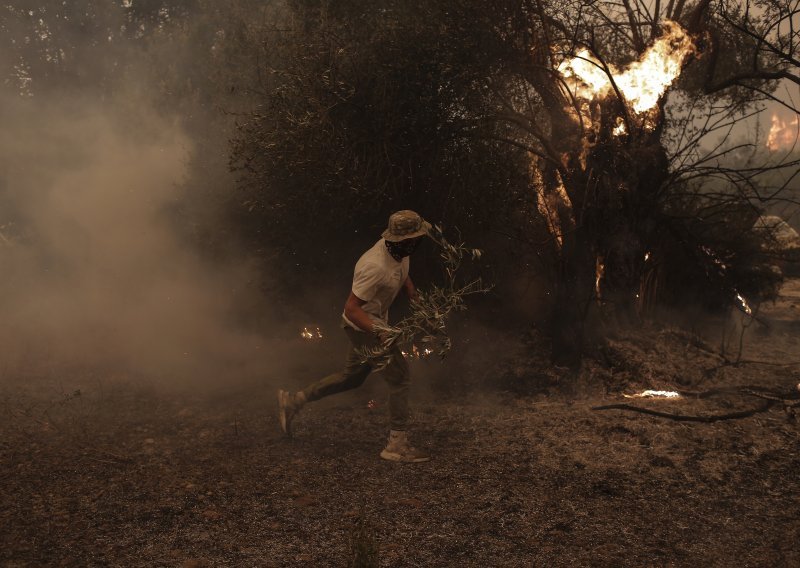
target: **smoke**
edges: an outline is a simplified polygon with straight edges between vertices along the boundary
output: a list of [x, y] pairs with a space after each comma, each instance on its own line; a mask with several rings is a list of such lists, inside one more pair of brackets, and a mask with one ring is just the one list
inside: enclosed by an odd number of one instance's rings
[[235, 320], [245, 305], [249, 309], [265, 309], [256, 292], [262, 276], [245, 257], [212, 265], [181, 237], [175, 212], [183, 201], [191, 198], [192, 187], [185, 185], [192, 145], [177, 123], [148, 110], [148, 105], [125, 103], [125, 114], [112, 102], [102, 105], [92, 101], [8, 97], [0, 101], [0, 242], [0, 372], [6, 377], [39, 372], [49, 366], [110, 367], [170, 378], [205, 379], [213, 376], [252, 375], [266, 371], [270, 353], [280, 346], [263, 330], [249, 332]]
[[[233, 74], [234, 84], [247, 84], [247, 65], [229, 66], [216, 44], [226, 20], [215, 13], [194, 13], [179, 32], [169, 33], [169, 19], [147, 29], [147, 39], [121, 33], [122, 25], [138, 30], [110, 3], [101, 19], [81, 10], [68, 10], [58, 4], [35, 11], [13, 9], [14, 18], [0, 21], [0, 30], [14, 39], [0, 55], [5, 82], [0, 87], [0, 381], [94, 369], [149, 378], [168, 384], [228, 384], [232, 381], [275, 380], [285, 386], [299, 386], [339, 366], [346, 339], [336, 328], [350, 282], [309, 282], [313, 293], [299, 299], [300, 308], [276, 307], [264, 290], [280, 276], [265, 271], [263, 246], [253, 258], [238, 245], [237, 230], [221, 210], [229, 203], [234, 183], [226, 171], [228, 121], [218, 109], [231, 102], [247, 107], [238, 90], [225, 88]], [[321, 325], [326, 338], [320, 342], [304, 342], [298, 334], [303, 325]], [[213, 255], [203, 249], [213, 239]], [[342, 261], [351, 268], [357, 256]], [[186, 237], [199, 234], [201, 242]]]
[[[219, 93], [229, 91], [212, 80], [228, 63], [216, 60], [215, 39], [227, 21], [217, 13], [117, 2], [84, 8], [78, 3], [46, 3], [34, 9], [13, 2], [0, 8], [0, 74], [0, 381], [22, 380], [36, 376], [71, 376], [92, 369], [170, 384], [219, 384], [284, 374], [302, 358], [307, 365], [310, 356], [295, 330], [303, 316], [278, 318], [263, 290], [269, 281], [262, 260], [242, 251], [224, 208], [230, 203], [234, 185], [225, 167], [229, 124], [220, 111]], [[213, 254], [208, 254], [208, 241], [213, 239]]]

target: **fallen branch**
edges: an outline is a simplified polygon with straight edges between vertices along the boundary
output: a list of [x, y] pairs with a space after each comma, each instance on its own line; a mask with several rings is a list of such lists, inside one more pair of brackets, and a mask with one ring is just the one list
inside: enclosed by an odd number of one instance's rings
[[725, 420], [739, 419], [744, 418], [768, 411], [774, 405], [776, 401], [772, 400], [765, 400], [764, 404], [758, 408], [730, 413], [723, 414], [702, 416], [692, 415], [682, 415], [663, 412], [635, 406], [627, 404], [616, 404], [594, 407], [591, 410], [613, 410], [611, 409], [632, 411], [678, 421], [701, 422], [708, 423]]
[[772, 391], [763, 387], [751, 385], [742, 385], [734, 387], [724, 387], [712, 389], [704, 391], [677, 391], [680, 395], [686, 398], [690, 398], [703, 399], [718, 395], [734, 394], [758, 397], [788, 404], [788, 400], [797, 400], [800, 394], [796, 389], [786, 392], [778, 392]]
[[712, 375], [720, 369], [727, 367], [737, 367], [750, 364], [757, 365], [761, 365], [781, 367], [790, 367], [800, 365], [800, 361], [796, 362], [782, 363], [764, 361], [743, 359], [741, 360], [731, 360], [725, 359], [724, 362], [719, 365], [703, 370], [703, 374], [708, 377]]
[[741, 364], [755, 364], [771, 366], [786, 367], [795, 366], [800, 365], [800, 361], [797, 361], [785, 363], [771, 362], [767, 361], [753, 360], [743, 359], [736, 362], [736, 363]]
[[700, 337], [695, 334], [689, 333], [682, 330], [672, 329], [665, 332], [681, 340], [685, 340], [690, 345], [698, 349], [721, 359], [725, 359], [723, 355], [703, 341]]

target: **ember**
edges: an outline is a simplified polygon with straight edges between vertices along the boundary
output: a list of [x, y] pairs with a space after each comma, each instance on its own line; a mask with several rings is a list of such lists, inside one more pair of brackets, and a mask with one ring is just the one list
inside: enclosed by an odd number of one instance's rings
[[304, 326], [301, 332], [301, 338], [308, 340], [315, 340], [322, 339], [323, 335], [319, 327], [308, 328], [308, 326]]
[[605, 271], [605, 266], [603, 262], [602, 257], [598, 256], [596, 259], [595, 276], [595, 290], [596, 296], [599, 300], [601, 297], [601, 285], [602, 281]]
[[430, 348], [418, 349], [416, 345], [412, 345], [410, 352], [400, 350], [404, 358], [418, 359], [427, 357], [433, 353], [433, 350], [429, 349]]
[[556, 245], [560, 249], [563, 242], [561, 222], [558, 214], [559, 208], [572, 209], [572, 205], [560, 176], [558, 176], [558, 183], [554, 191], [548, 188], [544, 182], [541, 172], [538, 168], [532, 166], [531, 170], [532, 180], [532, 184], [537, 195], [537, 207], [540, 213], [547, 223], [548, 230], [555, 238]]
[[[718, 268], [720, 274], [724, 274], [727, 269], [727, 265], [720, 259], [717, 256], [709, 247], [701, 246], [700, 249]], [[739, 306], [747, 315], [752, 316], [752, 309], [746, 299], [735, 288], [733, 291], [738, 302]]]

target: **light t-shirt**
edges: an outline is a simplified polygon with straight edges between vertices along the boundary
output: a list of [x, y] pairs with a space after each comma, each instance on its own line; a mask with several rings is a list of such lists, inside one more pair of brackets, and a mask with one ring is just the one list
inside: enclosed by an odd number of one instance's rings
[[[362, 255], [355, 266], [352, 291], [355, 296], [366, 302], [361, 308], [374, 320], [380, 320], [388, 324], [388, 310], [409, 275], [409, 260], [408, 256], [398, 262], [388, 252], [384, 239], [380, 239], [377, 243]], [[352, 322], [343, 314], [343, 318], [348, 325], [356, 329], [361, 329]]]

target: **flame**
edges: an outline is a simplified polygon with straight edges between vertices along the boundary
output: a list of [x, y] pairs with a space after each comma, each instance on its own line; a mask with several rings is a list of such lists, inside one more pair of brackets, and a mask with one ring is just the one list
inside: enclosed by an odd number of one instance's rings
[[[599, 61], [591, 55], [588, 49], [582, 48], [576, 54], [574, 58], [565, 60], [559, 65], [558, 70], [567, 80], [577, 98], [591, 101], [596, 95], [607, 92], [611, 87], [608, 75]], [[612, 66], [612, 76], [615, 74]]]
[[559, 173], [558, 175], [558, 183], [554, 190], [548, 187], [544, 182], [541, 172], [534, 164], [531, 168], [532, 184], [537, 196], [537, 208], [539, 212], [546, 221], [548, 232], [555, 237], [557, 248], [560, 249], [563, 243], [561, 220], [558, 214], [559, 207], [565, 207], [572, 211], [572, 205]]
[[788, 122], [780, 118], [777, 113], [773, 113], [771, 120], [771, 127], [767, 138], [766, 145], [767, 149], [771, 151], [776, 151], [781, 149], [790, 148], [798, 143], [798, 135], [800, 135], [800, 117], [796, 116]]
[[620, 116], [617, 119], [616, 125], [612, 131], [612, 134], [618, 137], [627, 134], [627, 129], [624, 121]]
[[574, 58], [564, 60], [557, 69], [565, 78], [571, 90], [578, 99], [591, 100], [597, 97], [604, 97], [613, 91], [610, 74], [618, 88], [632, 109], [638, 114], [642, 114], [655, 107], [659, 99], [678, 76], [686, 57], [694, 51], [694, 45], [691, 38], [679, 24], [671, 21], [663, 22], [664, 34], [645, 51], [640, 60], [634, 62], [622, 71], [608, 65], [608, 74], [602, 64], [585, 49], [579, 50]]
[[745, 298], [739, 293], [737, 291], [736, 295], [737, 299], [738, 300], [743, 311], [748, 315], [752, 315], [752, 309], [749, 305]]
[[[699, 249], [706, 254], [718, 268], [719, 274], [724, 276], [727, 270], [727, 265], [708, 247], [702, 244]], [[747, 301], [738, 290], [734, 289], [733, 291], [741, 308], [747, 315], [752, 316], [752, 309]]]
[[727, 270], [727, 265], [718, 257], [714, 251], [705, 245], [701, 245], [700, 249], [705, 255], [711, 259], [713, 263], [723, 271]]
[[605, 267], [601, 257], [599, 255], [596, 259], [596, 275], [595, 284], [596, 298], [601, 300], [601, 283], [604, 275]]
[[301, 337], [308, 340], [322, 339], [323, 335], [319, 327], [315, 327], [313, 331], [306, 326], [302, 329], [301, 333]]
[[417, 348], [417, 346], [412, 344], [412, 348], [410, 352], [400, 350], [404, 358], [419, 359], [430, 356], [434, 351], [428, 348], [421, 349]]
[[681, 396], [678, 392], [672, 391], [646, 390], [638, 394], [626, 395], [628, 394], [622, 395], [626, 398], [681, 398]]

